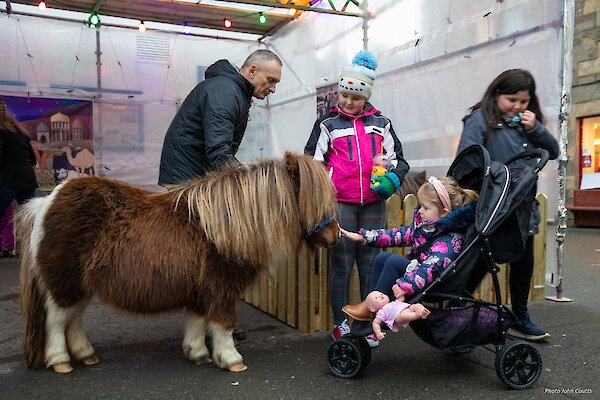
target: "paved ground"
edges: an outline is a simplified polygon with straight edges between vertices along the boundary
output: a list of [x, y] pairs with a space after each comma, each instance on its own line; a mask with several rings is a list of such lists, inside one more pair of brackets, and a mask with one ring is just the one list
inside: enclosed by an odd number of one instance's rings
[[467, 356], [458, 356], [446, 351], [439, 351], [422, 342], [409, 329], [388, 336], [379, 348], [373, 351], [371, 363], [356, 378], [349, 380], [335, 378], [328, 370], [325, 354], [330, 341], [328, 333], [302, 334], [244, 303], [240, 304], [239, 319], [242, 326], [249, 329], [248, 339], [238, 346], [249, 368], [246, 372], [235, 374], [218, 370], [213, 365], [195, 366], [184, 357], [181, 350], [182, 315], [178, 314], [144, 318], [116, 314], [98, 303], [91, 303], [85, 318], [88, 335], [102, 362], [95, 367], [76, 365], [72, 374], [58, 375], [47, 370], [33, 371], [26, 368], [20, 346], [19, 306], [16, 291], [18, 283], [18, 259], [0, 259], [0, 399], [58, 399], [62, 398], [101, 399], [369, 399], [377, 398], [412, 399], [598, 399], [600, 393], [600, 229], [568, 229], [565, 245], [567, 267], [565, 274], [565, 295], [572, 298], [574, 302], [562, 304], [545, 301], [534, 303], [530, 308], [535, 321], [550, 330], [554, 335], [548, 343], [536, 345], [543, 358], [543, 373], [537, 384], [527, 391], [511, 391], [497, 378], [494, 367], [494, 354], [481, 347]]

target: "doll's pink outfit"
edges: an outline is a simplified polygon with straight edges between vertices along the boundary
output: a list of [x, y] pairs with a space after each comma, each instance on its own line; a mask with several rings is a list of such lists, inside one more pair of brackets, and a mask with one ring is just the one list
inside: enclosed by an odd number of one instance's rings
[[[398, 314], [403, 311], [412, 305], [398, 300], [396, 300], [387, 304], [377, 311], [376, 318], [381, 319], [394, 333], [399, 331], [396, 325], [395, 319]], [[409, 323], [405, 323], [401, 325], [406, 328]]]

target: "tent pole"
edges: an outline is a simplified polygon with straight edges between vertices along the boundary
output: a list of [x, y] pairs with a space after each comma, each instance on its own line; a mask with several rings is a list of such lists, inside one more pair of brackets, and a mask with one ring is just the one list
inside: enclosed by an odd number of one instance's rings
[[[96, 55], [97, 77], [97, 83], [96, 94], [93, 99], [93, 104], [95, 104], [94, 117], [96, 121], [94, 125], [96, 129], [93, 132], [93, 137], [92, 146], [95, 158], [94, 171], [98, 171], [98, 160], [102, 160], [102, 146], [96, 146], [98, 135], [103, 135], [102, 120], [102, 103], [97, 100], [102, 97], [102, 81], [101, 77], [102, 73], [101, 49], [100, 32], [100, 28], [99, 26], [95, 28], [96, 32]], [[104, 173], [104, 168], [102, 170]]]
[[96, 95], [97, 97], [101, 97], [102, 86], [101, 75], [102, 66], [101, 59], [101, 55], [100, 32], [100, 28], [96, 27], [96, 55], [97, 77], [97, 86]]
[[562, 82], [561, 108], [559, 117], [560, 123], [559, 148], [560, 152], [558, 160], [558, 203], [556, 237], [557, 245], [557, 267], [556, 296], [549, 296], [545, 299], [561, 302], [568, 302], [572, 300], [563, 296], [564, 249], [563, 248], [567, 228], [566, 221], [567, 217], [566, 200], [566, 170], [568, 159], [567, 147], [568, 145], [568, 122], [571, 103], [573, 48], [574, 1], [575, 0], [565, 0], [563, 10], [563, 51]]
[[361, 4], [360, 7], [362, 8], [363, 14], [363, 24], [362, 28], [363, 30], [363, 50], [368, 51], [368, 22], [369, 18], [368, 7], [368, 0], [364, 0]]

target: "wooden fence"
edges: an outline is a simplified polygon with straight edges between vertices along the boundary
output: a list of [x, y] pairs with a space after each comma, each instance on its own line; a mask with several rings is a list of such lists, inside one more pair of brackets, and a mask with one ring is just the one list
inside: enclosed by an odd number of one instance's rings
[[[283, 322], [304, 332], [312, 332], [332, 329], [332, 314], [329, 302], [327, 277], [329, 268], [328, 251], [324, 249], [317, 250], [315, 254], [311, 254], [304, 246], [296, 257], [277, 265], [271, 265], [252, 287], [248, 289], [243, 297], [244, 300]], [[539, 193], [536, 198], [540, 204], [541, 221], [538, 234], [534, 237], [534, 272], [530, 294], [530, 300], [544, 299], [546, 262], [547, 206], [547, 197]], [[417, 197], [409, 194], [402, 202], [395, 194], [387, 202], [388, 219], [387, 227], [396, 227], [411, 224]], [[491, 276], [487, 275], [475, 292], [476, 297], [492, 301], [495, 297]], [[503, 264], [500, 269], [499, 278], [503, 303], [510, 304], [510, 294], [508, 288], [509, 265]], [[360, 302], [356, 269], [354, 268], [351, 282], [350, 303]], [[389, 248], [388, 250], [403, 255], [404, 248]]]

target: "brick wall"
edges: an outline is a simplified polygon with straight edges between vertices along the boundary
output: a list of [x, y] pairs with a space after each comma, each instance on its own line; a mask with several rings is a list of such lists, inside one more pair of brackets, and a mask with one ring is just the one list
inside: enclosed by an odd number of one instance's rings
[[579, 136], [579, 120], [584, 117], [600, 115], [600, 0], [576, 0], [575, 4], [573, 40], [573, 66], [572, 101], [568, 132], [568, 151], [569, 161], [567, 169], [567, 203], [572, 202], [572, 191], [579, 188], [579, 153], [580, 149]]

